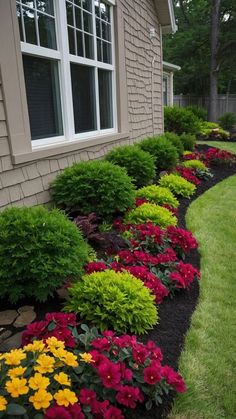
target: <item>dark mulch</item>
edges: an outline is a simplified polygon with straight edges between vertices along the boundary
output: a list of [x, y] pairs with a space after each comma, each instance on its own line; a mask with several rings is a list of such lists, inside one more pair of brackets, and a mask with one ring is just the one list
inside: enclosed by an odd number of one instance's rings
[[[196, 307], [199, 294], [199, 283], [195, 281], [188, 292], [183, 291], [178, 293], [173, 300], [168, 299], [161, 304], [159, 308], [160, 323], [146, 336], [139, 339], [143, 341], [152, 340], [161, 348], [164, 358], [164, 362], [176, 369], [178, 368], [178, 361], [183, 348], [185, 335], [190, 325], [191, 317]], [[205, 182], [203, 181], [198, 188], [196, 193], [192, 199], [182, 199], [179, 210], [179, 227], [185, 227], [185, 216], [187, 209], [191, 202], [207, 190], [222, 180], [236, 173], [236, 164], [229, 167], [222, 166], [211, 169], [214, 175], [213, 178]], [[163, 404], [160, 407], [151, 409], [148, 413], [142, 405], [134, 411], [129, 411], [127, 416], [131, 419], [161, 419], [166, 418], [170, 411], [173, 402], [174, 392], [163, 400]], [[56, 298], [49, 300], [44, 304], [36, 304], [35, 302], [23, 301], [21, 305], [34, 305], [37, 312], [37, 320], [42, 320], [46, 312], [61, 311], [61, 301]], [[200, 267], [200, 257], [197, 251], [193, 251], [185, 260], [186, 263], [190, 263], [199, 269]], [[206, 150], [210, 147], [206, 145], [198, 145], [198, 150]], [[12, 308], [6, 303], [1, 305], [1, 310]]]

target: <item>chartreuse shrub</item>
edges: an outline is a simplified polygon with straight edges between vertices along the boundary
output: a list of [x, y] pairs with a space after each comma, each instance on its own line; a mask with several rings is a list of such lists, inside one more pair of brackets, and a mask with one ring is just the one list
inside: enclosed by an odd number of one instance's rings
[[136, 187], [144, 186], [148, 184], [154, 179], [155, 175], [155, 164], [153, 156], [136, 146], [130, 145], [132, 146], [126, 145], [115, 148], [109, 152], [106, 156], [106, 160], [125, 168], [128, 174], [134, 181]]
[[124, 169], [107, 161], [91, 161], [73, 164], [75, 165], [66, 169], [58, 176], [52, 184], [52, 197], [57, 206], [67, 210], [76, 210], [83, 214], [88, 214], [94, 212], [98, 215], [105, 217], [109, 217], [116, 211], [124, 211], [129, 207], [133, 207], [135, 193], [131, 178], [129, 177]]
[[150, 153], [154, 158], [156, 166], [158, 172], [172, 168], [176, 165], [178, 157], [178, 153], [176, 147], [167, 140], [164, 135], [160, 136], [156, 136], [147, 138], [138, 143], [138, 146], [143, 150]]
[[56, 209], [50, 212], [43, 207], [34, 207], [30, 208], [10, 208], [3, 211], [0, 215], [0, 278], [1, 298], [4, 298], [14, 303], [24, 297], [33, 297], [40, 301], [44, 301], [69, 277], [74, 277], [82, 274], [83, 270], [82, 268], [88, 259], [88, 253], [89, 247], [84, 241], [80, 232], [74, 224], [66, 218], [66, 216]]
[[145, 203], [138, 207], [137, 207], [126, 214], [125, 219], [124, 218], [125, 223], [138, 224], [146, 223], [147, 222], [151, 222], [156, 225], [162, 228], [165, 228], [171, 225], [177, 225], [177, 218], [167, 209], [155, 204], [149, 203]]
[[164, 125], [166, 131], [175, 132], [176, 134], [189, 133], [193, 134], [197, 132], [199, 127], [199, 122], [198, 116], [194, 115], [192, 111], [186, 108], [173, 106], [166, 106], [164, 109]]
[[222, 140], [226, 140], [230, 138], [229, 132], [221, 128], [219, 124], [212, 122], [205, 121], [201, 121], [200, 126], [198, 132], [198, 138], [202, 140], [208, 140], [206, 139], [214, 140], [218, 140], [216, 139]]
[[158, 319], [157, 310], [154, 301], [154, 297], [148, 288], [144, 286], [141, 280], [134, 277], [129, 273], [125, 271], [118, 273], [112, 270], [108, 270], [101, 272], [97, 272], [83, 276], [81, 280], [75, 282], [69, 290], [69, 299], [67, 303], [66, 310], [72, 312], [78, 313], [81, 318], [91, 322], [101, 330], [112, 329], [118, 332], [124, 332], [129, 331], [133, 333], [141, 334], [146, 332], [156, 324]]
[[179, 135], [176, 134], [172, 132], [165, 132], [165, 138], [173, 144], [176, 148], [178, 152], [179, 156], [182, 156], [184, 151], [184, 147]]
[[180, 135], [180, 139], [183, 145], [185, 151], [186, 150], [194, 150], [196, 140], [196, 136], [192, 134], [187, 134], [183, 133], [185, 134]]
[[168, 174], [170, 175], [165, 175], [161, 177], [159, 182], [160, 186], [168, 188], [176, 195], [188, 198], [189, 197], [195, 192], [196, 186], [183, 178], [181, 176], [174, 174]]
[[206, 166], [202, 161], [195, 159], [191, 160], [188, 160], [182, 163], [182, 166], [187, 168], [203, 170], [208, 170]]
[[168, 205], [174, 208], [177, 208], [179, 204], [178, 200], [177, 200], [169, 189], [156, 185], [150, 185], [137, 190], [136, 195], [138, 198], [142, 198], [147, 199], [156, 204], [161, 205]]

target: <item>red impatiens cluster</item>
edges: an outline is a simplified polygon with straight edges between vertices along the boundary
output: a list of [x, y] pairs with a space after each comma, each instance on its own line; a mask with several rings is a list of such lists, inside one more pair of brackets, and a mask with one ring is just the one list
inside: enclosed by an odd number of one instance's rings
[[235, 162], [236, 160], [235, 155], [227, 151], [214, 148], [209, 148], [205, 154], [204, 155], [204, 159], [205, 163], [209, 164], [216, 163], [226, 163]]
[[197, 248], [198, 246], [197, 240], [195, 238], [190, 231], [172, 226], [169, 226], [167, 230], [167, 237], [170, 239], [171, 245], [176, 251], [180, 251], [184, 254], [188, 253], [192, 250]]
[[180, 261], [177, 266], [177, 270], [171, 273], [170, 275], [170, 279], [175, 282], [177, 288], [189, 288], [195, 277], [200, 278], [200, 274], [199, 271], [190, 264], [186, 264], [181, 261]]
[[201, 182], [195, 174], [195, 170], [190, 168], [186, 168], [181, 166], [177, 166], [175, 169], [175, 171], [188, 181], [192, 183], [197, 186], [200, 185]]

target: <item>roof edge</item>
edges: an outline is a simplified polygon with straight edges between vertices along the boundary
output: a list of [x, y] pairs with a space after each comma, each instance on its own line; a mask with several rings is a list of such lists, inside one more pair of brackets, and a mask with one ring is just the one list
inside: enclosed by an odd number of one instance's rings
[[[177, 30], [178, 28], [176, 24], [174, 10], [173, 4], [172, 0], [155, 0], [156, 7], [159, 18], [160, 23], [162, 27], [162, 33], [165, 34], [174, 34]], [[162, 16], [161, 11], [164, 10], [168, 17], [168, 22], [165, 18], [165, 21], [162, 20]]]
[[181, 70], [181, 67], [177, 65], [164, 61], [163, 62], [163, 69], [174, 71], [177, 71]]

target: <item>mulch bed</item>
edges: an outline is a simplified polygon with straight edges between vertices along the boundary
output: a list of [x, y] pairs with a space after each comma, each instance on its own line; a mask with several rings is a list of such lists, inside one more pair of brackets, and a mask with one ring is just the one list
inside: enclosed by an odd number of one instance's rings
[[[199, 285], [196, 280], [192, 285], [189, 291], [181, 291], [172, 299], [165, 300], [159, 307], [159, 312], [160, 322], [147, 336], [139, 338], [144, 342], [150, 339], [154, 341], [162, 350], [164, 358], [164, 362], [176, 369], [178, 368], [178, 361], [183, 348], [185, 335], [190, 325], [191, 316], [195, 309], [198, 301], [199, 291]], [[229, 167], [224, 166], [211, 168], [214, 177], [207, 181], [203, 181], [192, 199], [182, 199], [179, 208], [179, 226], [185, 229], [185, 215], [190, 203], [207, 190], [222, 180], [236, 173], [236, 164]], [[156, 407], [147, 412], [144, 407], [141, 406], [133, 411], [129, 411], [128, 416], [131, 419], [143, 419], [166, 418], [170, 411], [173, 402], [174, 392], [163, 399], [163, 403], [160, 407]], [[62, 307], [61, 300], [56, 297], [43, 304], [39, 304], [32, 301], [22, 301], [22, 305], [34, 305], [37, 313], [37, 320], [42, 320], [46, 312], [60, 311]], [[200, 269], [200, 257], [198, 251], [193, 251], [185, 260], [186, 263], [190, 263], [197, 268]], [[197, 145], [198, 151], [205, 151], [210, 147], [206, 145]], [[15, 308], [6, 303], [1, 305], [1, 310]]]

